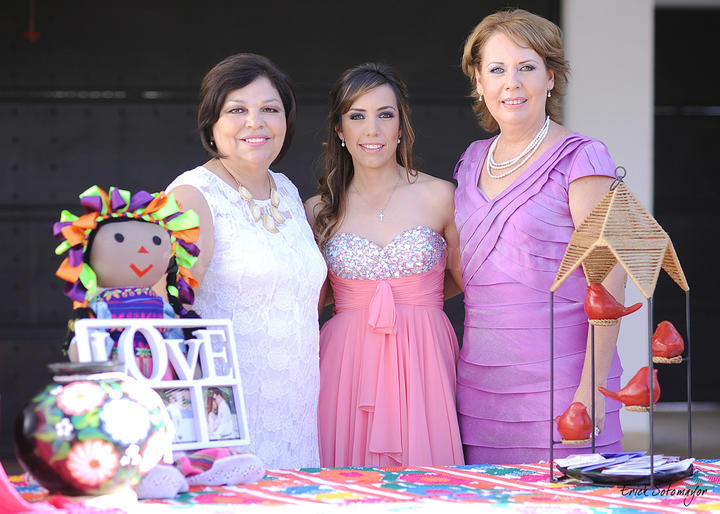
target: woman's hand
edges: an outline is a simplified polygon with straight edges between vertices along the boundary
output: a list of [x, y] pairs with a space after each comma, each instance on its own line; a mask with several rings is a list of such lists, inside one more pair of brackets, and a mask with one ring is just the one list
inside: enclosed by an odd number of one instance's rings
[[[573, 402], [581, 402], [586, 406], [588, 414], [592, 419], [592, 397], [589, 383], [586, 385], [581, 383], [575, 393], [573, 400]], [[595, 395], [595, 427], [598, 427], [601, 432], [604, 428], [605, 416], [605, 397], [598, 391], [596, 386]], [[596, 385], [605, 385], [596, 383]]]

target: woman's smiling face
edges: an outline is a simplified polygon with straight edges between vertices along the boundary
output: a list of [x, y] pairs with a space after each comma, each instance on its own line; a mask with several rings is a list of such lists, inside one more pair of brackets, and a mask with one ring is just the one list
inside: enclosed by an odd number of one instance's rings
[[274, 161], [282, 148], [286, 132], [286, 121], [284, 109], [279, 93], [267, 77], [260, 76], [246, 86], [228, 93], [217, 121], [213, 126], [212, 132], [217, 151], [237, 167], [266, 168]]
[[475, 70], [477, 89], [488, 109], [502, 130], [512, 126], [521, 128], [539, 126], [545, 118], [545, 105], [548, 91], [554, 86], [554, 73], [546, 68], [543, 58], [531, 48], [520, 46], [503, 33], [496, 33], [487, 40], [482, 52], [481, 65]]
[[353, 102], [349, 110], [343, 114], [337, 132], [338, 136], [345, 141], [346, 148], [352, 157], [354, 166], [374, 169], [386, 166], [389, 162], [396, 163], [396, 151], [400, 135], [400, 115], [394, 91], [389, 85], [385, 84], [372, 89], [361, 95]]

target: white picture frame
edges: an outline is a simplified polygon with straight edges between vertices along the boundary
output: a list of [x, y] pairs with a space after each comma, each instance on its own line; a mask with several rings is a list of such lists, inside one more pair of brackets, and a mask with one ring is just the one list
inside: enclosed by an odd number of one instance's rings
[[[113, 329], [122, 329], [117, 348], [117, 360], [123, 364], [122, 371], [134, 378], [144, 382], [159, 393], [176, 425], [176, 435], [172, 445], [172, 451], [250, 445], [250, 439], [242, 385], [231, 321], [226, 319], [80, 319], [75, 322], [75, 349], [78, 362], [109, 361], [112, 344], [108, 332]], [[149, 345], [153, 363], [152, 376], [146, 377], [137, 366], [134, 355], [133, 341], [136, 332], [142, 332]], [[193, 329], [193, 338], [187, 340], [164, 338], [161, 329]], [[170, 366], [178, 379], [167, 380], [162, 379]], [[182, 406], [170, 406], [178, 395]]]

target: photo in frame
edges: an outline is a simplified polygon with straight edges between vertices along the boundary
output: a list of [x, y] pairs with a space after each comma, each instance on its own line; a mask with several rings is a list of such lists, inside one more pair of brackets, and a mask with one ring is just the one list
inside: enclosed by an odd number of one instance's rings
[[190, 391], [188, 388], [175, 388], [161, 389], [155, 389], [160, 395], [166, 407], [174, 426], [175, 431], [173, 443], [193, 442], [197, 440], [197, 430], [195, 424], [195, 418]]
[[232, 389], [228, 387], [211, 387], [205, 389], [204, 393], [206, 412], [208, 431], [208, 436], [210, 440], [220, 440], [235, 439], [239, 437], [239, 430], [237, 422], [236, 403]]
[[[113, 329], [122, 329], [117, 348], [117, 360], [123, 363], [123, 371], [131, 377], [145, 382], [161, 396], [175, 427], [173, 450], [187, 450], [231, 446], [247, 446], [250, 441], [240, 373], [231, 322], [226, 319], [80, 319], [75, 322], [75, 345], [79, 362], [108, 361], [113, 342], [108, 333]], [[152, 357], [152, 370], [149, 376], [145, 376], [135, 361], [133, 343], [136, 331], [146, 338]], [[163, 338], [162, 331], [170, 328], [192, 329], [193, 338], [187, 340]], [[174, 379], [163, 379], [169, 369]]]

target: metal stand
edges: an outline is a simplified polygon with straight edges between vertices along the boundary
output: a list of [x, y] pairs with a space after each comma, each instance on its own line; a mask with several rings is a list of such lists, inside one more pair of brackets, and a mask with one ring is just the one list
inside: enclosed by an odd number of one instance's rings
[[596, 439], [596, 412], [595, 389], [595, 326], [590, 324], [591, 342], [591, 390], [592, 394], [591, 399], [591, 411], [592, 427], [593, 427], [591, 435], [592, 441], [592, 453], [595, 453]]
[[693, 457], [692, 434], [692, 410], [691, 387], [691, 348], [690, 325], [690, 293], [688, 289], [686, 292], [686, 336], [687, 350], [686, 365], [687, 387], [687, 406], [688, 428], [688, 458]]
[[649, 357], [648, 370], [649, 391], [650, 437], [650, 488], [654, 488], [654, 402], [654, 393], [653, 389], [654, 383], [654, 369], [652, 357], [652, 344], [653, 326], [652, 303], [652, 298], [647, 298], [648, 316], [648, 353]]
[[551, 483], [555, 481], [553, 465], [554, 465], [554, 446], [556, 443], [554, 440], [554, 378], [554, 292], [550, 291], [550, 296], [550, 432], [550, 457], [549, 461], [550, 479]]
[[[554, 292], [550, 291], [550, 296], [550, 397], [550, 458], [549, 463], [550, 481], [556, 481], [554, 474], [554, 445], [563, 443], [560, 441], [555, 441], [554, 438], [554, 337]], [[594, 325], [590, 325], [591, 345], [591, 389], [592, 393], [591, 402], [591, 414], [593, 429], [591, 434], [592, 446], [591, 452], [595, 454], [596, 446], [596, 432], [595, 434], [596, 418], [595, 385], [595, 329]]]
[[[654, 461], [654, 367], [652, 351], [653, 321], [653, 301], [651, 296], [647, 299], [648, 317], [648, 361], [649, 413], [650, 437], [649, 441], [650, 459], [650, 489], [655, 487]], [[550, 291], [550, 298], [550, 449], [549, 469], [551, 482], [557, 481], [554, 475], [554, 446], [563, 442], [554, 440], [554, 306], [554, 292]], [[688, 289], [686, 293], [686, 340], [687, 357], [682, 360], [686, 362], [687, 390], [688, 447], [688, 458], [693, 457], [692, 434], [692, 403], [691, 388], [692, 384], [691, 361], [690, 312], [690, 294]], [[596, 452], [596, 437], [594, 428], [596, 421], [595, 380], [595, 326], [590, 324], [591, 362], [591, 384], [592, 388], [591, 409], [591, 415], [593, 427], [592, 438], [592, 453]]]

